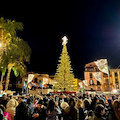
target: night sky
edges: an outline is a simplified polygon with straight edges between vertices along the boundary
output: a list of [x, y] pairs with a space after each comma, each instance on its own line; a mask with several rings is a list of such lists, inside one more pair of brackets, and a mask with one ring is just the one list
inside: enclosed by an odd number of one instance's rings
[[58, 0], [54, 1], [50, 0], [42, 0], [35, 2], [36, 1], [22, 2], [16, 1], [16, 3], [7, 3], [8, 7], [5, 7], [6, 2], [0, 9], [0, 16], [6, 19], [16, 20], [18, 22], [22, 22], [24, 26], [24, 30], [21, 32], [17, 32], [17, 36], [28, 42], [28, 45], [31, 47], [32, 51], [30, 62], [30, 64], [26, 64], [29, 72], [30, 71], [41, 73], [45, 73], [50, 75], [54, 75], [56, 71], [58, 60], [62, 50], [62, 42], [61, 38], [65, 35], [68, 37], [69, 41], [67, 45], [68, 51], [69, 56], [70, 54], [71, 63], [75, 77], [78, 78], [84, 78], [84, 66], [88, 63], [101, 58], [107, 58], [109, 63], [110, 67], [118, 67], [120, 64], [120, 0], [62, 0]]

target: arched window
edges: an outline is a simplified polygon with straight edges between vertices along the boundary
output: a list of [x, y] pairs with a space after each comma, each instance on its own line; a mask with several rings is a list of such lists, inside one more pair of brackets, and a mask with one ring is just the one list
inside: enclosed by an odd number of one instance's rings
[[93, 80], [89, 80], [89, 84], [92, 85], [94, 84]]
[[102, 84], [98, 81], [97, 80], [97, 85], [101, 85]]
[[90, 75], [90, 78], [94, 78], [93, 77], [92, 73], [88, 74]]

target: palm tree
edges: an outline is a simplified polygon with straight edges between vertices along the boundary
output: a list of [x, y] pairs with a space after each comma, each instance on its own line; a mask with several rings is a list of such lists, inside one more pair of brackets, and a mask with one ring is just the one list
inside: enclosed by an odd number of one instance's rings
[[2, 46], [0, 50], [0, 59], [3, 53], [3, 51], [7, 50], [6, 49], [6, 46], [8, 46], [13, 38], [16, 38], [16, 33], [19, 29], [20, 30], [22, 31], [23, 29], [23, 24], [20, 22], [16, 22], [15, 20], [11, 20], [7, 19], [7, 20], [2, 17], [0, 19], [0, 42], [2, 45]]
[[10, 75], [12, 68], [16, 76], [18, 76], [19, 73], [21, 77], [22, 76], [25, 75], [26, 71], [26, 67], [24, 63], [25, 62], [29, 62], [30, 60], [31, 50], [27, 43], [28, 42], [26, 42], [19, 38], [14, 38], [16, 39], [13, 39], [9, 45], [10, 46], [6, 46], [6, 53], [7, 69], [8, 69], [6, 81], [5, 92], [8, 88], [8, 87], [10, 79]]
[[5, 91], [6, 90], [8, 89], [9, 80], [11, 71], [12, 68], [16, 76], [19, 74], [22, 76], [23, 75], [27, 72], [25, 72], [26, 70], [26, 66], [24, 65], [24, 61], [29, 62], [31, 50], [27, 43], [21, 39], [17, 37], [17, 34], [16, 34], [18, 30], [22, 31], [23, 29], [23, 24], [21, 22], [17, 22], [14, 20], [4, 19], [2, 16], [0, 19], [0, 42], [2, 45], [2, 47], [0, 49], [0, 63], [3, 67], [4, 65], [4, 70], [2, 69], [0, 70], [6, 72], [6, 69], [8, 69], [6, 81]]

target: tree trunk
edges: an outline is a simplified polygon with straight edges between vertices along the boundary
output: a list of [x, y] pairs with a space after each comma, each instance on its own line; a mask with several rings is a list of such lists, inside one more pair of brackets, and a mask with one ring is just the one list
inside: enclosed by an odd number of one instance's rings
[[3, 75], [2, 73], [1, 78], [0, 89], [1, 91], [3, 88], [2, 83], [3, 79]]
[[6, 81], [5, 87], [5, 91], [9, 90], [8, 89], [9, 82], [10, 80], [10, 76], [11, 70], [14, 65], [14, 63], [10, 63], [9, 65], [8, 63], [8, 69]]

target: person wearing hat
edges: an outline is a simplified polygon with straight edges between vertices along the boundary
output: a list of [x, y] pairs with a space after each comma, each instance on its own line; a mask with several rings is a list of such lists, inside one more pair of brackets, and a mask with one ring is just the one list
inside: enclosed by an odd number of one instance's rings
[[32, 117], [34, 120], [46, 120], [46, 116], [47, 116], [46, 112], [46, 108], [44, 106], [44, 101], [43, 100], [39, 100], [39, 103], [38, 101], [37, 106], [34, 110]]

